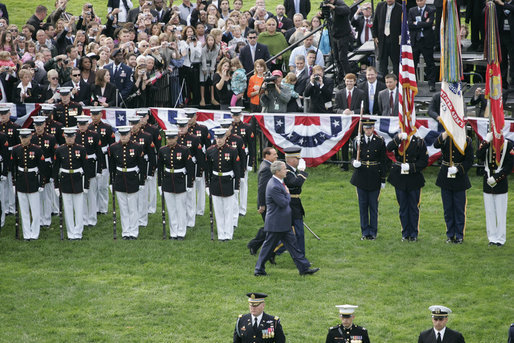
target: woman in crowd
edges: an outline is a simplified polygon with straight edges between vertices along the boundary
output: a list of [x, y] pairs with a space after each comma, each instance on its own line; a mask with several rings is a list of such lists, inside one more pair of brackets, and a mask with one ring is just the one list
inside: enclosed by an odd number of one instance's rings
[[234, 19], [228, 18], [225, 22], [225, 24], [222, 30], [223, 32], [222, 41], [228, 44], [233, 38], [234, 37], [232, 31], [235, 24], [233, 20]]
[[218, 10], [215, 5], [211, 4], [207, 7], [207, 18], [209, 22], [209, 16], [212, 15], [216, 17], [216, 21], [215, 26], [216, 28], [220, 28], [224, 27], [225, 23], [225, 21], [221, 18]]
[[92, 58], [87, 56], [83, 56], [79, 61], [79, 65], [78, 66], [80, 70], [81, 74], [81, 79], [92, 87], [94, 86], [95, 82], [95, 73], [92, 69], [93, 64], [92, 59]]
[[126, 104], [128, 108], [140, 108], [147, 107], [151, 105], [148, 100], [148, 90], [150, 89], [149, 84], [148, 77], [146, 71], [146, 58], [142, 57], [139, 64], [137, 65], [133, 74], [133, 81], [134, 79], [133, 87], [131, 93], [126, 100]]
[[180, 49], [182, 54], [184, 57], [184, 64], [182, 68], [182, 73], [183, 77], [186, 81], [186, 90], [185, 97], [189, 99], [188, 105], [189, 104], [198, 106], [201, 98], [200, 93], [200, 73], [202, 58], [202, 49], [201, 44], [197, 42], [195, 29], [191, 26], [187, 26], [184, 31], [182, 38]]
[[95, 86], [93, 90], [93, 105], [96, 106], [108, 107], [112, 107], [116, 106], [116, 88], [110, 81], [110, 75], [108, 70], [104, 69], [101, 69], [96, 72]]
[[98, 59], [97, 65], [98, 69], [100, 69], [104, 67], [106, 65], [113, 62], [110, 59], [110, 50], [108, 47], [104, 46], [99, 49], [99, 61]]
[[[261, 33], [258, 38], [258, 43], [265, 44], [268, 48], [270, 55], [274, 55], [278, 53], [284, 49], [288, 47], [288, 45], [282, 33], [276, 31], [277, 23], [275, 19], [271, 18], [266, 21], [266, 31]], [[275, 60], [270, 68], [272, 70], [280, 70], [282, 66], [282, 61], [289, 61], [290, 52], [286, 52]]]
[[219, 105], [214, 97], [214, 90], [212, 86], [212, 82], [216, 68], [216, 64], [219, 53], [219, 46], [215, 44], [215, 40], [213, 36], [209, 34], [206, 39], [206, 43], [202, 50], [202, 71], [200, 75], [200, 89], [201, 97], [200, 106], [206, 106], [205, 97], [205, 92], [207, 88], [207, 94], [210, 94], [211, 104], [215, 105]]
[[248, 20], [247, 16], [243, 14], [243, 15], [240, 16], [239, 19], [238, 25], [240, 26], [242, 34], [242, 36], [246, 38], [250, 29], [249, 27]]
[[267, 70], [266, 62], [262, 59], [259, 59], [254, 62], [254, 75], [250, 77], [250, 78], [247, 90], [247, 95], [250, 100], [250, 111], [258, 113], [262, 111], [262, 108], [260, 104], [260, 99], [259, 92], [264, 79], [264, 74]]
[[57, 90], [60, 86], [59, 83], [59, 79], [58, 72], [54, 69], [52, 69], [47, 72], [47, 76], [48, 84], [43, 86], [42, 87], [42, 92], [41, 101], [48, 103], [56, 103], [61, 99]]
[[231, 69], [230, 61], [228, 58], [224, 58], [219, 62], [216, 73], [214, 74], [213, 83], [215, 86], [215, 97], [217, 101], [220, 105], [220, 110], [226, 110], [229, 108], [231, 99], [232, 97], [232, 93], [229, 87], [230, 86], [231, 76], [230, 67]]
[[18, 104], [27, 103], [35, 103], [39, 101], [39, 95], [40, 97], [39, 90], [37, 85], [31, 83], [32, 77], [32, 73], [27, 69], [22, 69], [18, 72], [18, 76], [20, 80], [14, 91], [14, 102]]

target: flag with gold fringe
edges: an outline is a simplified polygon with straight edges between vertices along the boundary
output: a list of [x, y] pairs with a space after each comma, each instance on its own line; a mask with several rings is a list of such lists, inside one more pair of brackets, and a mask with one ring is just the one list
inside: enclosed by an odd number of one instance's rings
[[440, 63], [441, 91], [440, 120], [441, 123], [457, 148], [463, 155], [466, 147], [466, 136], [464, 114], [464, 108], [462, 86], [463, 71], [462, 67], [459, 17], [457, 11], [456, 0], [444, 0], [440, 32], [441, 36], [441, 56]]
[[486, 112], [489, 112], [490, 126], [490, 130], [493, 134], [492, 146], [496, 152], [496, 161], [500, 164], [501, 155], [500, 153], [504, 142], [504, 138], [502, 134], [502, 130], [505, 124], [502, 97], [502, 82], [500, 65], [502, 56], [499, 49], [500, 43], [499, 38], [496, 10], [496, 5], [492, 1], [487, 3], [485, 11], [486, 29], [485, 45], [484, 56], [487, 62], [485, 93], [485, 97], [487, 100], [487, 107]]

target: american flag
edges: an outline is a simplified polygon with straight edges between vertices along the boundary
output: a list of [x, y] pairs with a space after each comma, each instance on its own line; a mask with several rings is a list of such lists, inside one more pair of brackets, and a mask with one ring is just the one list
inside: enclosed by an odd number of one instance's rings
[[[399, 96], [399, 120], [401, 131], [406, 132], [409, 137], [415, 134], [416, 130], [415, 122], [416, 122], [414, 102], [414, 98], [418, 91], [416, 79], [416, 75], [412, 51], [410, 36], [408, 28], [406, 0], [402, 0], [402, 9], [403, 13], [401, 33], [401, 57], [399, 71], [399, 84], [398, 88]], [[399, 149], [400, 154], [403, 154], [403, 149]], [[407, 150], [408, 143], [403, 147]]]

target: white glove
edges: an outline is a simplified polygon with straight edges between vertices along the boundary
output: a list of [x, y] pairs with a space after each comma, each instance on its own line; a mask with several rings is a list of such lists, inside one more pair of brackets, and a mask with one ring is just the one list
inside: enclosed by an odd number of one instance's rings
[[398, 137], [402, 140], [407, 140], [408, 136], [406, 132], [402, 132], [398, 134]]
[[38, 193], [39, 191], [40, 193], [44, 191], [44, 188], [43, 187], [39, 187], [38, 189]]
[[357, 160], [354, 160], [353, 163], [352, 162], [354, 168], [359, 168], [361, 166], [361, 162]]
[[85, 189], [83, 190], [84, 194], [88, 194], [89, 190], [90, 189]]
[[147, 177], [148, 182], [149, 181], [153, 180], [154, 177], [149, 175]]
[[160, 186], [158, 186], [158, 190], [160, 195], [162, 195], [162, 187]]
[[235, 189], [234, 192], [235, 195], [237, 196], [239, 194], [240, 190], [239, 189]]
[[143, 190], [144, 189], [144, 185], [139, 185], [139, 190]]
[[381, 189], [385, 189], [386, 185], [386, 183], [381, 183]]
[[457, 168], [458, 167], [452, 166], [448, 168], [448, 172], [451, 174], [457, 174], [458, 170]]
[[253, 167], [252, 166], [248, 166], [247, 169], [249, 172], [253, 171]]
[[186, 188], [186, 191], [189, 193], [193, 191], [193, 188]]
[[2, 175], [0, 177], [0, 181], [4, 181], [8, 178], [6, 176]]
[[112, 194], [113, 188], [112, 190], [112, 185], [109, 185], [109, 189]]
[[55, 188], [54, 191], [55, 189], [55, 193], [58, 198], [60, 196], [60, 192], [59, 188]]
[[485, 138], [485, 139], [489, 144], [493, 139], [493, 134], [492, 132], [488, 132]]
[[401, 165], [401, 169], [404, 173], [404, 171], [409, 171], [410, 169], [410, 167], [408, 163], [402, 163]]
[[208, 187], [207, 188], [206, 186], [205, 191], [208, 197], [209, 195], [210, 197], [210, 191]]
[[98, 178], [102, 176], [102, 174], [101, 173], [97, 173], [96, 176]]
[[487, 183], [488, 185], [492, 187], [494, 187], [496, 184], [496, 179], [495, 181], [494, 177], [490, 176], [489, 178], [488, 176]]
[[53, 183], [54, 181], [53, 177], [52, 179], [51, 177], [49, 180], [50, 183]]
[[306, 163], [304, 159], [300, 159], [298, 165], [297, 169], [301, 171], [305, 171], [306, 167]]

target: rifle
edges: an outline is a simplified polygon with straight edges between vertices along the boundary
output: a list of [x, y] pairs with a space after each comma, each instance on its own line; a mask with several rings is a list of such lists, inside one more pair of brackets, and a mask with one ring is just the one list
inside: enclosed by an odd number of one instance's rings
[[[17, 193], [17, 188], [14, 184], [15, 190], [15, 211], [16, 215], [15, 216], [15, 239], [19, 240], [20, 239], [19, 234], [19, 225], [20, 227], [19, 218], [19, 203]], [[14, 183], [15, 183], [14, 179], [13, 182]]]
[[362, 126], [362, 122], [364, 107], [364, 103], [365, 102], [361, 101], [361, 109], [360, 113], [358, 130], [357, 141], [357, 147], [356, 160], [359, 161], [360, 161], [360, 150], [361, 136]]
[[[166, 219], [165, 206], [165, 202], [164, 191], [162, 190], [162, 186], [161, 187], [161, 207], [162, 215], [163, 235], [163, 240], [166, 240], [167, 236], [166, 231]], [[164, 179], [164, 167], [161, 174], [161, 186], [162, 184]]]
[[115, 194], [114, 179], [112, 175], [111, 174], [112, 198], [112, 204], [113, 210], [112, 208], [113, 216], [113, 240], [115, 240], [117, 239], [116, 216], [116, 205]]
[[61, 242], [64, 238], [63, 223], [63, 203], [61, 187], [61, 182], [59, 182], [59, 221], [60, 237]]
[[209, 191], [209, 209], [210, 223], [210, 227], [211, 241], [214, 241], [214, 228], [213, 209], [213, 203], [212, 196]]

